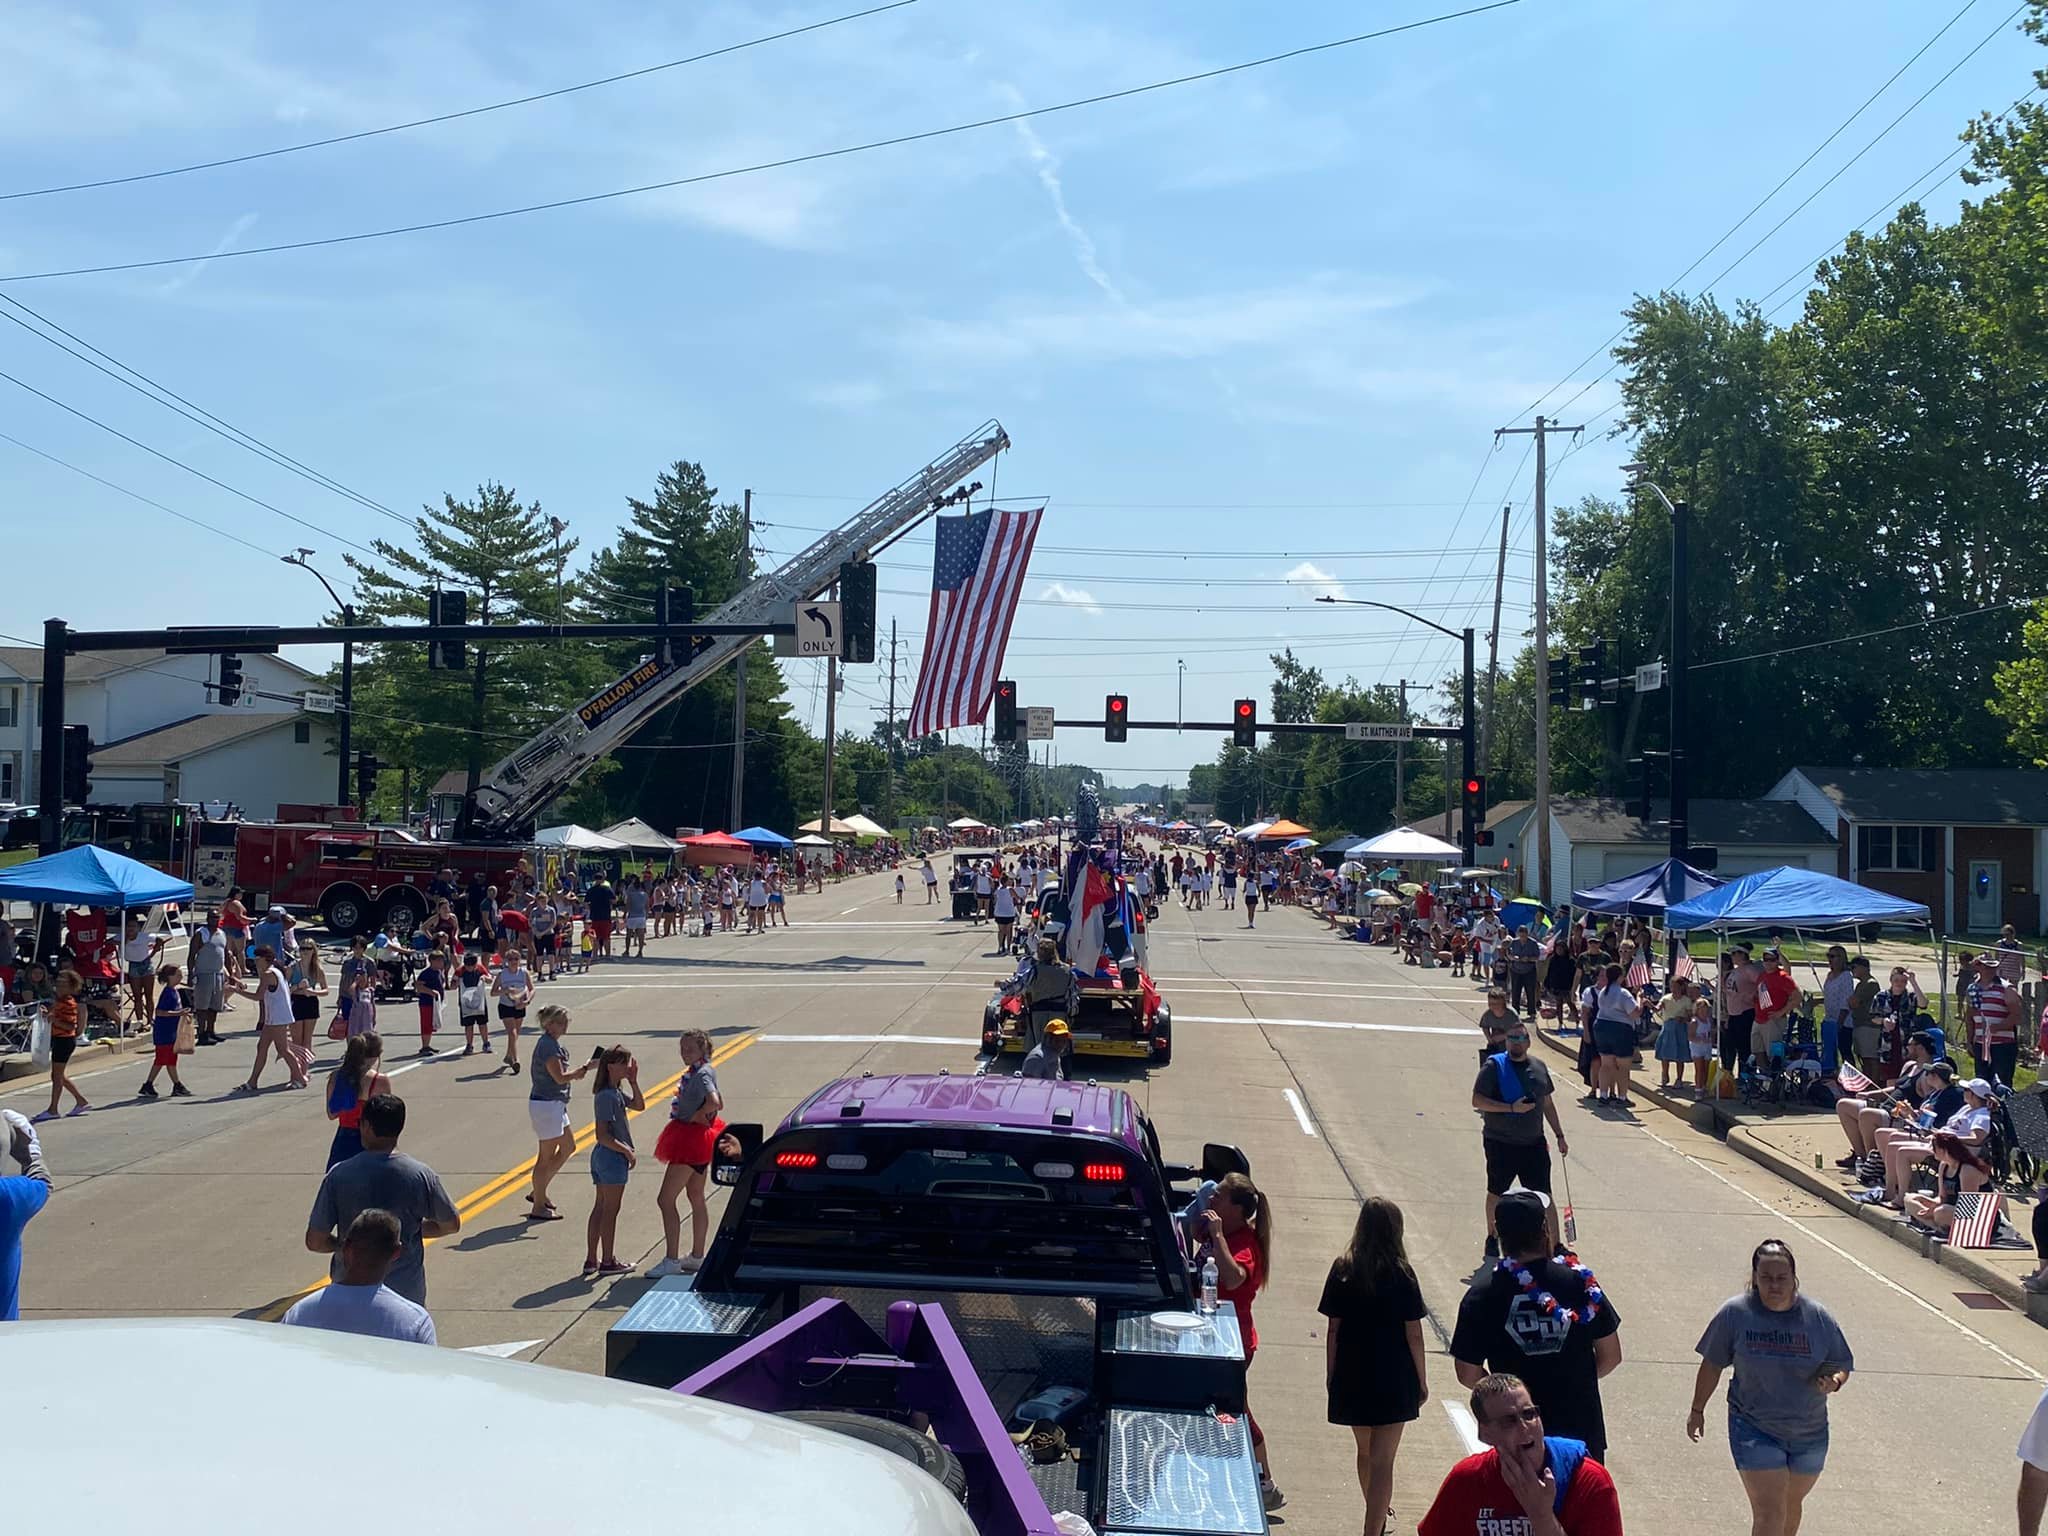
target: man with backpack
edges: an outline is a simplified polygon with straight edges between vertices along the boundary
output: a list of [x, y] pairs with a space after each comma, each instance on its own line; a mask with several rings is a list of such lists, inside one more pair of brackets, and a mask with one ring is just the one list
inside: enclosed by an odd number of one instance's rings
[[[1551, 1163], [1543, 1125], [1546, 1121], [1555, 1137], [1560, 1158], [1569, 1154], [1554, 1100], [1554, 1085], [1546, 1064], [1530, 1056], [1530, 1024], [1519, 1020], [1504, 1031], [1505, 1050], [1487, 1057], [1481, 1066], [1472, 1091], [1472, 1107], [1482, 1115], [1482, 1141], [1486, 1164], [1486, 1259], [1497, 1260], [1500, 1256], [1495, 1214], [1501, 1197], [1517, 1182], [1524, 1190], [1549, 1195], [1551, 1190]], [[1548, 1207], [1546, 1220], [1553, 1249], [1560, 1242], [1554, 1201]]]

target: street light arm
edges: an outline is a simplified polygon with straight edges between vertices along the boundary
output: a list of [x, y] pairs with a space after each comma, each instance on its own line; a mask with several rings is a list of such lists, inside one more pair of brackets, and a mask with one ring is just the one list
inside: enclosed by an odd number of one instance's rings
[[1464, 636], [1462, 631], [1452, 629], [1393, 604], [1379, 601], [1343, 598], [1323, 594], [1314, 600], [1324, 603], [1368, 606], [1397, 613], [1455, 640], [1462, 640]]
[[324, 574], [302, 557], [288, 555], [280, 557], [284, 563], [304, 569], [315, 576], [326, 590], [338, 610], [346, 609], [348, 605], [342, 600]]

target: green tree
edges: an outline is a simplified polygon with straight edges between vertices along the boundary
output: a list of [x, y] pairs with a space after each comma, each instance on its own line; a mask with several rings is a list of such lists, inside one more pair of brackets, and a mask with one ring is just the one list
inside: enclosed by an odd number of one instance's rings
[[2044, 602], [2024, 626], [2020, 657], [1997, 667], [1991, 708], [2008, 723], [2010, 748], [2029, 766], [2048, 769], [2048, 602]]

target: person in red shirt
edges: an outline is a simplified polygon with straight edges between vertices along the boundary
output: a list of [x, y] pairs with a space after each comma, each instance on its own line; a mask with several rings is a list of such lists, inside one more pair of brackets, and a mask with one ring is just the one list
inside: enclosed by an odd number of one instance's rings
[[1519, 1377], [1493, 1373], [1473, 1387], [1469, 1405], [1487, 1450], [1459, 1461], [1450, 1471], [1417, 1528], [1420, 1536], [1624, 1536], [1615, 1484], [1606, 1468], [1588, 1455], [1582, 1441], [1544, 1436], [1541, 1414]]
[[[1203, 1214], [1203, 1251], [1197, 1260], [1214, 1257], [1218, 1272], [1217, 1298], [1233, 1307], [1239, 1327], [1248, 1372], [1259, 1340], [1252, 1312], [1254, 1297], [1269, 1277], [1271, 1219], [1269, 1202], [1246, 1175], [1232, 1172], [1219, 1183], [1209, 1210]], [[1259, 1471], [1263, 1506], [1269, 1513], [1283, 1506], [1286, 1500], [1272, 1478], [1264, 1437], [1247, 1401], [1246, 1418]]]
[[1414, 911], [1417, 918], [1427, 923], [1433, 914], [1435, 906], [1435, 896], [1426, 884], [1416, 894], [1414, 901]]
[[[1797, 998], [1799, 990], [1780, 951], [1774, 947], [1764, 952], [1763, 974], [1759, 977], [1756, 1016], [1756, 1048], [1760, 1058], [1768, 1058], [1773, 1045], [1782, 1044], [1786, 1037], [1790, 1009]], [[1768, 1064], [1760, 1060], [1760, 1068]]]

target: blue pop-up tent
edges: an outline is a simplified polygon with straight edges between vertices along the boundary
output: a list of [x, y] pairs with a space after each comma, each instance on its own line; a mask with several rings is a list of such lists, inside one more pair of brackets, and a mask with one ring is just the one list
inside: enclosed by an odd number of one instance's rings
[[794, 846], [791, 839], [764, 827], [755, 826], [730, 834], [737, 840], [751, 845], [781, 848], [789, 848]]
[[0, 870], [0, 899], [121, 910], [144, 908], [163, 903], [185, 903], [193, 898], [194, 886], [131, 858], [87, 844]]
[[1931, 918], [1928, 906], [1895, 897], [1819, 872], [1788, 865], [1749, 874], [1672, 906], [1664, 913], [1668, 928], [1683, 930], [1711, 929], [1727, 932], [1775, 928], [1828, 928], [1873, 923], [1930, 924]]
[[1658, 864], [1601, 885], [1572, 892], [1572, 904], [1575, 909], [1616, 916], [1656, 917], [1665, 914], [1668, 908], [1720, 887], [1724, 882], [1677, 859], [1666, 859]]

